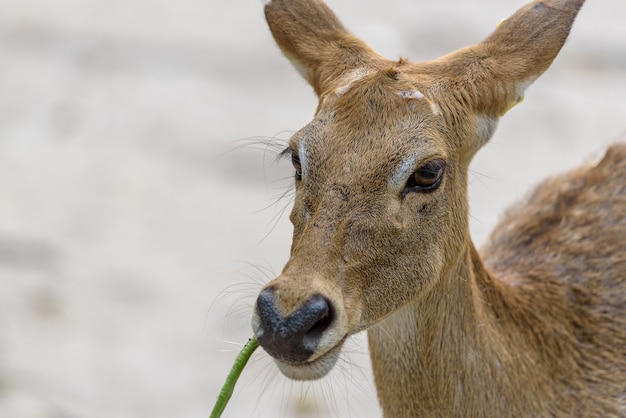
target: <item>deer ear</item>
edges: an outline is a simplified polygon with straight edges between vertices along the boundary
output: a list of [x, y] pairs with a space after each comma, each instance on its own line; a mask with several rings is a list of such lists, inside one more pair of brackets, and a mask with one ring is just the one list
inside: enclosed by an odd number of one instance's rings
[[284, 54], [311, 85], [318, 96], [322, 96], [327, 90], [341, 86], [343, 76], [353, 71], [370, 67], [375, 60], [382, 59], [367, 44], [349, 33], [329, 7], [322, 0], [269, 0], [265, 6], [265, 15], [274, 39]]
[[490, 117], [499, 117], [523, 99], [525, 89], [549, 67], [565, 42], [575, 18], [585, 0], [539, 0], [528, 4], [500, 23], [494, 32], [481, 43], [461, 50], [441, 58], [433, 63], [438, 71], [449, 74], [455, 91], [463, 91], [463, 102], [473, 104], [475, 112]]

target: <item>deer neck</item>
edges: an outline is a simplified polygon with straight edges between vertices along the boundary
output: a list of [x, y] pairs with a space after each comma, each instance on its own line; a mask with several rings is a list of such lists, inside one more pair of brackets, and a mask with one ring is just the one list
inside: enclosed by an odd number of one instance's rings
[[[481, 416], [480, 405], [490, 405], [492, 412], [497, 411], [499, 403], [504, 403], [511, 398], [504, 393], [507, 389], [506, 380], [510, 378], [502, 364], [512, 356], [510, 345], [497, 327], [498, 312], [494, 312], [494, 307], [505, 306], [506, 291], [485, 269], [472, 243], [468, 241], [466, 250], [455, 267], [424, 297], [409, 304], [368, 331], [369, 344], [378, 396], [386, 416]], [[499, 405], [510, 412], [512, 405]], [[518, 387], [511, 389], [519, 391]]]

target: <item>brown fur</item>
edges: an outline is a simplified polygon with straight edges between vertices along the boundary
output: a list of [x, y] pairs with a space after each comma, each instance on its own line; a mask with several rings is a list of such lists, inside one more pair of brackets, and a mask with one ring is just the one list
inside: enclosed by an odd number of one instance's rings
[[[266, 16], [278, 45], [311, 84], [321, 100], [314, 120], [290, 139], [290, 150], [302, 161], [302, 180], [296, 180], [296, 196], [291, 218], [294, 228], [291, 256], [280, 276], [267, 285], [281, 319], [299, 311], [315, 295], [321, 295], [331, 304], [330, 325], [321, 332], [315, 351], [306, 362], [292, 361], [284, 352], [275, 359], [285, 374], [296, 379], [320, 378], [331, 369], [346, 337], [367, 328], [377, 392], [385, 417], [431, 416], [452, 417], [626, 416], [626, 145], [614, 145], [601, 162], [546, 181], [524, 202], [509, 211], [480, 256], [469, 238], [466, 170], [474, 154], [492, 136], [498, 118], [521, 99], [524, 89], [548, 68], [564, 42], [582, 1], [548, 0], [527, 5], [504, 22], [483, 43], [457, 51], [436, 61], [417, 64], [385, 60], [347, 31], [321, 0], [273, 0], [266, 5]], [[447, 164], [441, 185], [430, 193], [405, 192], [406, 176], [435, 158]], [[256, 308], [252, 321], [255, 332], [261, 335], [265, 320]]]

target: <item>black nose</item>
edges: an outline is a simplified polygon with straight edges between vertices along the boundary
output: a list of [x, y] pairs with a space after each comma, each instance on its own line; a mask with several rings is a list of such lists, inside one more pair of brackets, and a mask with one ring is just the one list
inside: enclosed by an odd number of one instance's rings
[[275, 292], [273, 288], [269, 288], [262, 291], [257, 300], [257, 310], [260, 320], [260, 325], [256, 332], [256, 337], [262, 347], [272, 356], [280, 360], [291, 363], [303, 363], [315, 352], [322, 334], [328, 329], [333, 320], [333, 311], [330, 302], [319, 294], [314, 295], [303, 303], [301, 307], [286, 317], [282, 316], [276, 304]]

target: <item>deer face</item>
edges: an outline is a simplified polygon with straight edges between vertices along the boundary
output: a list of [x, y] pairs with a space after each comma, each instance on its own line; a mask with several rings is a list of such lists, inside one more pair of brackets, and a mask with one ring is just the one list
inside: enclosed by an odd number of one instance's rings
[[563, 32], [553, 29], [549, 18], [535, 29], [527, 24], [546, 13], [562, 13], [555, 9], [527, 6], [508, 19], [483, 43], [428, 63], [391, 62], [382, 58], [361, 41], [350, 35], [321, 0], [272, 0], [266, 6], [266, 16], [278, 45], [313, 87], [320, 99], [315, 119], [293, 136], [284, 154], [294, 162], [296, 193], [291, 218], [294, 228], [290, 258], [279, 277], [267, 284], [260, 292], [252, 319], [252, 328], [262, 347], [274, 357], [283, 374], [295, 379], [314, 379], [324, 375], [334, 366], [345, 338], [384, 319], [406, 304], [419, 299], [457, 264], [468, 238], [467, 169], [472, 156], [491, 137], [499, 117], [521, 99], [525, 87], [548, 67], [565, 39]]
[[293, 136], [285, 153], [294, 163], [296, 190], [294, 206], [290, 218], [294, 227], [291, 257], [280, 276], [262, 290], [253, 320], [253, 328], [261, 344], [275, 359], [286, 376], [298, 379], [308, 379], [322, 376], [331, 368], [346, 337], [368, 327], [428, 290], [455, 260], [466, 237], [463, 233], [467, 215], [465, 190], [466, 162], [449, 143], [453, 129], [447, 126], [435, 102], [425, 97], [411, 80], [405, 80], [400, 68], [378, 71], [356, 82], [348, 89], [325, 99], [315, 119]]

